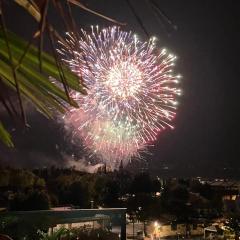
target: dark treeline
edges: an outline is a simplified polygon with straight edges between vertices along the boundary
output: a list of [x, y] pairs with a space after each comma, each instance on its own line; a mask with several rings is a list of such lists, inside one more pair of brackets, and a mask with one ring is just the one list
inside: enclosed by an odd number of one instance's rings
[[92, 174], [84, 172], [80, 172], [73, 169], [61, 169], [52, 167], [52, 168], [30, 170], [6, 168], [0, 168], [0, 207], [4, 207], [10, 210], [37, 210], [60, 206], [72, 206], [80, 208], [90, 208], [92, 204], [94, 208], [105, 207], [126, 207], [131, 219], [136, 219], [143, 221], [150, 219], [155, 219], [165, 214], [176, 216], [176, 218], [185, 220], [194, 217], [201, 217], [207, 214], [208, 218], [221, 215], [222, 205], [221, 196], [213, 189], [209, 185], [200, 183], [197, 179], [171, 179], [165, 180], [157, 178], [153, 178], [146, 172], [138, 173], [134, 175], [124, 170], [109, 172], [102, 171]]

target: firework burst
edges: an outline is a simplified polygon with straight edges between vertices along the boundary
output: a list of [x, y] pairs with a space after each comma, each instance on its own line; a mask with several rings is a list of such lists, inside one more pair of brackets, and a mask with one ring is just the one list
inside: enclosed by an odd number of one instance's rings
[[125, 32], [114, 26], [104, 29], [93, 28], [90, 34], [82, 30], [82, 38], [76, 41], [72, 34], [68, 34], [66, 42], [59, 51], [72, 70], [84, 80], [85, 85], [89, 88], [88, 95], [83, 96], [78, 93], [72, 92], [72, 97], [79, 103], [80, 109], [73, 109], [64, 116], [66, 123], [73, 125], [77, 135], [82, 139], [85, 146], [102, 159], [112, 166], [118, 166], [120, 159], [124, 162], [134, 156], [138, 156], [139, 152], [145, 148], [148, 144], [155, 141], [159, 132], [167, 127], [173, 128], [171, 122], [175, 116], [177, 102], [176, 97], [182, 93], [177, 87], [180, 76], [173, 73], [174, 62], [176, 58], [174, 55], [167, 53], [166, 49], [158, 49], [155, 44], [155, 38], [151, 38], [148, 42], [141, 42], [135, 35], [130, 32]]

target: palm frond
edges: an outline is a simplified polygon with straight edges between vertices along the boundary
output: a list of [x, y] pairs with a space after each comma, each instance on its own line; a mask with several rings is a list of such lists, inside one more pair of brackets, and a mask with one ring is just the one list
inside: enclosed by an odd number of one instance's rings
[[[39, 65], [38, 50], [35, 46], [30, 46], [28, 51], [25, 54], [24, 51], [28, 43], [26, 42], [11, 32], [8, 32], [8, 41], [12, 54], [12, 61], [9, 60], [8, 47], [3, 37], [3, 33], [0, 29], [0, 73], [1, 81], [4, 85], [13, 90], [16, 91], [16, 84], [12, 69], [12, 64], [19, 67], [15, 73], [18, 80], [19, 90], [22, 97], [29, 100], [45, 115], [50, 118], [53, 116], [53, 109], [63, 113], [66, 111], [66, 105], [64, 102], [76, 107], [78, 107], [77, 103], [66, 95], [65, 91], [60, 87], [61, 83], [59, 75], [59, 71], [56, 65], [53, 57], [44, 52], [42, 54], [42, 74], [39, 70]], [[86, 90], [79, 82], [79, 78], [70, 71], [67, 67], [63, 67], [64, 74], [66, 79], [66, 84], [77, 91], [86, 94]], [[7, 146], [11, 146], [10, 137], [3, 130], [0, 138]], [[50, 76], [60, 82], [56, 84], [49, 80], [49, 76]], [[20, 65], [18, 64], [23, 54], [26, 56], [21, 61]]]
[[52, 235], [50, 235], [47, 233], [40, 233], [41, 235], [41, 240], [58, 240], [62, 237], [69, 233], [69, 230], [64, 228], [59, 228], [59, 229], [54, 231]]
[[8, 132], [4, 127], [1, 121], [0, 122], [0, 139], [5, 145], [9, 147], [13, 147], [14, 146], [12, 141], [11, 138], [10, 134]]
[[17, 4], [21, 6], [28, 11], [29, 14], [33, 16], [36, 20], [36, 21], [40, 22], [41, 20], [41, 14], [39, 8], [38, 9], [37, 5], [35, 5], [31, 4], [28, 0], [14, 0]]
[[81, 8], [86, 11], [91, 13], [95, 15], [105, 19], [116, 24], [121, 25], [126, 25], [126, 23], [124, 23], [117, 21], [116, 20], [106, 16], [91, 9], [90, 9], [80, 2], [81, 1], [75, 0], [66, 0], [69, 2]]
[[[3, 11], [3, 0], [0, 0], [0, 82], [3, 86], [16, 92], [18, 99], [18, 104], [13, 103], [8, 95], [3, 97], [3, 90], [0, 91], [0, 104], [2, 104], [10, 116], [14, 119], [18, 118], [19, 111], [21, 116], [21, 120], [26, 126], [26, 119], [24, 106], [24, 99], [30, 100], [37, 108], [41, 112], [48, 117], [53, 117], [53, 109], [63, 113], [66, 109], [66, 103], [74, 107], [78, 107], [77, 103], [70, 97], [69, 93], [70, 89], [86, 94], [86, 88], [81, 77], [74, 74], [64, 65], [58, 55], [56, 48], [58, 41], [65, 42], [61, 35], [51, 23], [48, 18], [49, 4], [53, 4], [64, 23], [67, 31], [76, 31], [76, 25], [71, 12], [71, 6], [77, 6], [83, 10], [120, 25], [124, 24], [102, 14], [90, 9], [84, 5], [78, 0], [66, 0], [62, 2], [54, 0], [43, 0], [39, 1], [33, 0], [14, 0], [14, 2], [20, 6], [38, 22], [38, 27], [28, 42], [8, 30], [6, 26]], [[52, 48], [53, 57], [43, 51], [44, 37], [45, 32], [49, 37]], [[0, 136], [0, 140], [11, 147], [11, 139], [4, 129], [2, 124], [2, 133]], [[38, 40], [38, 48], [33, 45], [34, 40]], [[49, 80], [49, 76], [56, 80], [56, 84]], [[76, 32], [76, 38], [80, 37]], [[63, 4], [65, 2], [66, 9]]]

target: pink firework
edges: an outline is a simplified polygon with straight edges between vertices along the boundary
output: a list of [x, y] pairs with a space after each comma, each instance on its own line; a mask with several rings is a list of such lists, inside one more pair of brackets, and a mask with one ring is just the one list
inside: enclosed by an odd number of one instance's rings
[[121, 29], [115, 26], [100, 30], [96, 27], [88, 34], [82, 30], [82, 38], [76, 41], [72, 34], [68, 34], [66, 42], [59, 51], [63, 55], [65, 60], [73, 71], [83, 78], [84, 82], [89, 89], [88, 95], [84, 96], [72, 91], [72, 96], [79, 103], [80, 109], [73, 109], [64, 116], [66, 123], [74, 126], [76, 133], [82, 140], [85, 146], [93, 153], [100, 157], [106, 162], [112, 166], [117, 166], [121, 160], [126, 163], [132, 156], [139, 156], [139, 152], [156, 140], [159, 132], [167, 127], [173, 128], [171, 123], [175, 115], [177, 104], [176, 97], [181, 94], [181, 90], [177, 88], [180, 76], [174, 74], [173, 70], [176, 57], [174, 55], [167, 53], [166, 49], [160, 49], [155, 46], [155, 38], [151, 38], [148, 42], [141, 42], [133, 33], [120, 30]]

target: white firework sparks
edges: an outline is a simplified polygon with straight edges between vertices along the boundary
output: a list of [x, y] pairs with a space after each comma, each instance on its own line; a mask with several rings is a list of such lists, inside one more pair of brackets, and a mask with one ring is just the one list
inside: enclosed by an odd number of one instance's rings
[[100, 30], [93, 28], [90, 34], [82, 30], [83, 37], [80, 40], [76, 41], [72, 34], [68, 34], [67, 45], [63, 44], [59, 52], [64, 55], [64, 59], [69, 65], [72, 71], [79, 75], [84, 81], [85, 85], [89, 88], [88, 95], [83, 96], [78, 93], [72, 92], [72, 97], [79, 103], [80, 109], [72, 109], [64, 118], [67, 124], [73, 125], [76, 130], [76, 134], [82, 139], [85, 146], [109, 164], [115, 167], [121, 159], [124, 162], [135, 156], [150, 143], [153, 143], [157, 138], [159, 132], [167, 127], [173, 128], [171, 122], [175, 116], [177, 102], [176, 97], [182, 93], [177, 87], [180, 76], [173, 73], [174, 62], [176, 58], [174, 55], [167, 53], [166, 49], [160, 49], [156, 47], [154, 37], [144, 43], [138, 40], [137, 37], [130, 32], [125, 32], [115, 26]]

